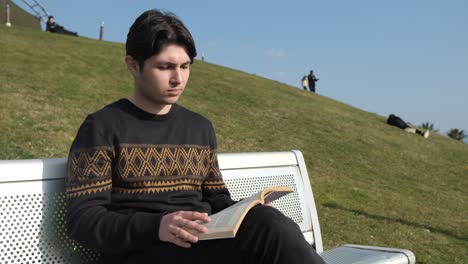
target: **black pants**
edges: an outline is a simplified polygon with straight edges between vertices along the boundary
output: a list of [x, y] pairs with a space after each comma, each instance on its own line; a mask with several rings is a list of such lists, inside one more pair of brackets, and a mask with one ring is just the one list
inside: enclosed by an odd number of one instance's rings
[[311, 82], [313, 83], [309, 84], [309, 87], [310, 91], [315, 93], [316, 89], [315, 88], [315, 82]]
[[63, 34], [66, 35], [77, 36], [79, 35], [75, 32], [70, 31], [65, 29], [66, 28], [61, 27], [59, 28], [55, 31], [53, 33]]
[[276, 209], [268, 206], [256, 206], [247, 214], [235, 238], [229, 239], [224, 239], [200, 241], [189, 248], [185, 248], [179, 247], [171, 243], [162, 243], [149, 250], [142, 252], [136, 252], [127, 258], [125, 263], [200, 263], [207, 264], [214, 263], [231, 264], [243, 264], [247, 263], [258, 264], [264, 263], [275, 264], [293, 264], [297, 263], [318, 264], [326, 264], [323, 260], [307, 242], [296, 223]]

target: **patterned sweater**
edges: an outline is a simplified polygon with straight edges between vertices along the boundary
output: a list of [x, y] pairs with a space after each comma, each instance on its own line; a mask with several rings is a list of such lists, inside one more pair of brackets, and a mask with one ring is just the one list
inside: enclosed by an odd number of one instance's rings
[[218, 166], [216, 150], [217, 146], [214, 130], [209, 120], [176, 104], [164, 115], [154, 115], [139, 108], [126, 99], [121, 99], [88, 116], [80, 128], [71, 148], [68, 160], [68, 176], [66, 182], [68, 205], [67, 219], [70, 236], [89, 247], [105, 252], [112, 253], [146, 249], [159, 242], [159, 225], [162, 215], [175, 211], [184, 210], [204, 212], [211, 214], [219, 211], [234, 203], [224, 183]]

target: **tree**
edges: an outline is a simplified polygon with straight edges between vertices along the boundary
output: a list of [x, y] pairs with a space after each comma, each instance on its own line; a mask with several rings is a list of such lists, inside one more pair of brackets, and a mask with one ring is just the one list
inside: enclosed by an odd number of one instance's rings
[[438, 132], [437, 128], [436, 130], [433, 123], [425, 122], [427, 123], [423, 123], [421, 126], [423, 129], [428, 130], [434, 132]]
[[456, 128], [451, 128], [447, 134], [449, 137], [453, 139], [462, 141], [466, 136], [464, 133], [464, 131]]

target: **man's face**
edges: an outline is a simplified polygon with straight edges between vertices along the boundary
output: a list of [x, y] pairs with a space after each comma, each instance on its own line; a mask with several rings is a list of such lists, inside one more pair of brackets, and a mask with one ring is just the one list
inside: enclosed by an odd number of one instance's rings
[[171, 44], [163, 48], [161, 52], [147, 59], [142, 70], [136, 64], [136, 70], [132, 71], [135, 81], [135, 86], [137, 95], [155, 106], [162, 106], [176, 103], [183, 92], [188, 81], [190, 73], [190, 58], [183, 47]]

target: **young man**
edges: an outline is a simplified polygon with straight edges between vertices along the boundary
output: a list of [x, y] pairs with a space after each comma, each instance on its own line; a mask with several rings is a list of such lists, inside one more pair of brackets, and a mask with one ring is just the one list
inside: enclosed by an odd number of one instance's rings
[[134, 94], [127, 98], [119, 100], [88, 116], [82, 125], [71, 148], [69, 158], [69, 172], [67, 180], [68, 214], [67, 220], [71, 237], [89, 247], [101, 251], [107, 263], [189, 263], [288, 263], [325, 263], [305, 240], [296, 224], [277, 210], [268, 206], [257, 206], [248, 213], [235, 238], [201, 241], [189, 231], [206, 232], [206, 228], [196, 221], [210, 222], [209, 216], [235, 203], [226, 188], [218, 168], [216, 139], [213, 127], [207, 119], [176, 104], [187, 84], [196, 49], [191, 34], [175, 15], [151, 9], [139, 16], [131, 27], [127, 37], [125, 61], [134, 80]]

